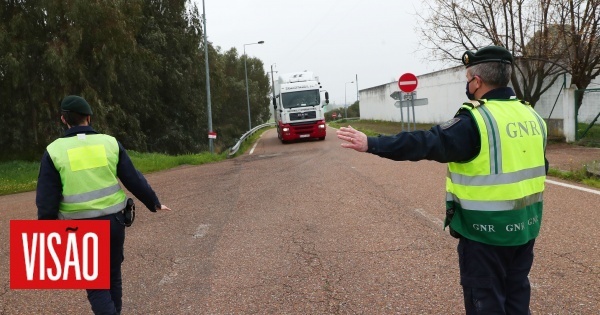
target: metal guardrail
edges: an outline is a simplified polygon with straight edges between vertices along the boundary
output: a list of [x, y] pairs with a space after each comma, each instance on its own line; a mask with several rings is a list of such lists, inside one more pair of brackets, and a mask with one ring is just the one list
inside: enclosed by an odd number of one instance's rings
[[229, 149], [228, 157], [230, 157], [236, 154], [240, 147], [243, 142], [257, 131], [263, 128], [271, 126], [275, 126], [275, 122], [269, 122], [271, 123], [266, 123], [255, 127], [243, 134], [242, 136], [234, 146]]

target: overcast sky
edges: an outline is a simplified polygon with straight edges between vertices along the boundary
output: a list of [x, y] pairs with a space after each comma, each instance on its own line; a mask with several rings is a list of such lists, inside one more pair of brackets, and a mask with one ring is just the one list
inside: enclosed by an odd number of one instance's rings
[[[256, 57], [264, 61], [265, 71], [270, 71], [272, 65], [280, 73], [309, 70], [319, 77], [324, 89], [329, 92], [331, 101], [339, 105], [345, 102], [344, 92], [349, 105], [356, 100], [357, 88], [355, 83], [349, 84], [358, 76], [358, 90], [396, 81], [402, 73], [410, 72], [419, 75], [442, 69], [446, 66], [423, 61], [425, 52], [419, 51], [419, 38], [415, 29], [417, 21], [416, 13], [423, 9], [420, 0], [240, 0], [205, 0], [208, 40], [225, 51], [234, 46], [242, 56], [245, 44], [265, 41], [263, 45], [246, 45], [246, 53], [251, 57]], [[202, 11], [202, 0], [195, 0], [201, 15]]]

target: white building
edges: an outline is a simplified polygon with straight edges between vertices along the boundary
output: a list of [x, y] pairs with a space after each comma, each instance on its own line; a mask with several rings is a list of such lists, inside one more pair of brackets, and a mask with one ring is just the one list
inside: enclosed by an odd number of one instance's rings
[[[439, 124], [452, 118], [463, 103], [468, 100], [465, 93], [466, 85], [465, 68], [460, 66], [418, 76], [417, 99], [427, 98], [428, 105], [414, 107], [414, 118], [417, 123], [428, 123]], [[575, 140], [576, 127], [574, 86], [570, 87], [570, 75], [565, 75], [557, 80], [549, 90], [545, 92], [535, 106], [535, 110], [547, 121], [549, 128], [549, 135], [557, 137], [563, 137], [570, 142]], [[399, 90], [398, 84], [396, 81], [358, 91], [360, 95], [360, 119], [407, 122], [407, 109], [403, 107], [403, 114], [400, 113], [400, 109], [394, 106], [395, 101], [390, 95]], [[600, 90], [586, 93], [580, 110], [576, 121], [590, 123], [600, 112]], [[600, 80], [597, 79], [591, 83], [589, 88], [600, 87]], [[412, 109], [409, 114], [411, 122], [413, 115]], [[569, 87], [563, 89], [563, 85]]]

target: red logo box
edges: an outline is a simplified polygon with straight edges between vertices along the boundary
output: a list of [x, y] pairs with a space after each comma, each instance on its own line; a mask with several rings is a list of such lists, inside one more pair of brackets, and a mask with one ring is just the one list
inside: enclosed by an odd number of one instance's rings
[[110, 289], [110, 221], [106, 220], [10, 220], [10, 289]]

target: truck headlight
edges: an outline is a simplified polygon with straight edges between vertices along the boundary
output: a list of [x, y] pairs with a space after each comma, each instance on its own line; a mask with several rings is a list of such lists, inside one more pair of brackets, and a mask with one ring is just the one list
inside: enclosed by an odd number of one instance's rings
[[325, 128], [325, 125], [321, 124], [320, 125], [319, 123], [318, 128], [323, 129]]
[[289, 128], [288, 127], [284, 127], [282, 130], [284, 131], [282, 132], [289, 132]]

